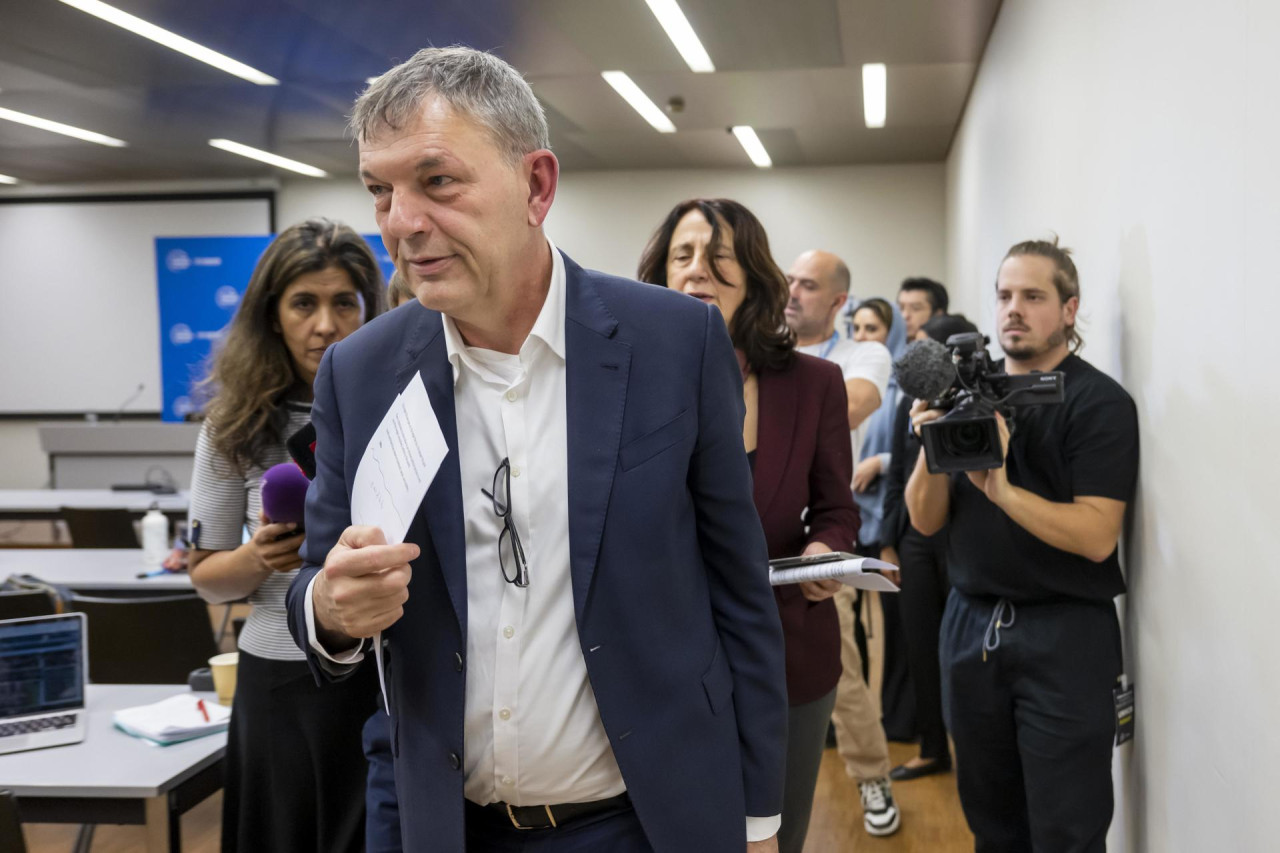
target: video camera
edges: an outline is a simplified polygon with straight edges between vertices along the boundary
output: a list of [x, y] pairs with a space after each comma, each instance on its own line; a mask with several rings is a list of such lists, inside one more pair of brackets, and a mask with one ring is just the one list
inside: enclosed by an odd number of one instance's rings
[[1062, 403], [1064, 398], [1064, 375], [1060, 372], [1035, 372], [1025, 375], [1012, 375], [999, 371], [987, 352], [988, 338], [978, 332], [951, 335], [944, 347], [932, 339], [914, 344], [895, 366], [899, 383], [905, 392], [920, 399], [931, 399], [930, 408], [949, 410], [944, 416], [922, 426], [921, 433], [928, 470], [935, 474], [999, 468], [1005, 463], [995, 414], [999, 413], [1006, 419], [1011, 435], [1016, 427], [1016, 411], [1024, 407]]

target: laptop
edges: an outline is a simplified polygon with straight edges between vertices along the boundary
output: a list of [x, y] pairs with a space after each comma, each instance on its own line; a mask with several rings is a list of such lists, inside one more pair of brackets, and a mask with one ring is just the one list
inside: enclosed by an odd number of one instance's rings
[[75, 743], [84, 740], [87, 726], [85, 703], [87, 674], [86, 621], [83, 613], [0, 620], [0, 753], [5, 753]]

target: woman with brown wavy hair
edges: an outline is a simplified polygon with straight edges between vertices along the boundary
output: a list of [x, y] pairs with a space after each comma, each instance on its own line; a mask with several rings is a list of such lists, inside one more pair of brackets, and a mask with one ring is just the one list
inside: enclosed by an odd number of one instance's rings
[[[638, 279], [681, 291], [719, 308], [740, 358], [745, 408], [743, 442], [754, 473], [754, 498], [772, 558], [853, 549], [859, 523], [849, 487], [853, 472], [845, 389], [840, 369], [832, 363], [795, 352], [794, 337], [784, 321], [789, 289], [784, 275], [773, 261], [764, 229], [754, 215], [738, 202], [721, 199], [694, 199], [675, 206], [651, 240], [640, 263]], [[827, 581], [774, 588], [786, 642], [786, 676], [790, 704], [784, 805], [778, 839], [781, 853], [798, 853], [803, 848], [825, 738], [841, 670], [838, 618], [831, 598], [841, 585]]]
[[324, 219], [312, 219], [286, 229], [263, 252], [202, 389], [208, 398], [205, 421], [197, 442], [190, 496], [190, 526], [195, 530], [189, 570], [194, 587], [212, 604], [247, 599], [253, 607], [238, 638], [239, 662], [227, 752], [222, 838], [223, 851], [359, 851], [363, 842], [365, 763], [360, 744], [361, 725], [374, 710], [377, 688], [368, 673], [319, 689], [287, 628], [285, 594], [301, 562], [298, 551], [304, 535], [294, 524], [274, 523], [262, 513], [260, 482], [265, 469], [290, 459], [285, 441], [309, 422], [313, 379], [326, 349], [378, 314], [385, 303], [382, 276], [370, 248], [350, 227]]

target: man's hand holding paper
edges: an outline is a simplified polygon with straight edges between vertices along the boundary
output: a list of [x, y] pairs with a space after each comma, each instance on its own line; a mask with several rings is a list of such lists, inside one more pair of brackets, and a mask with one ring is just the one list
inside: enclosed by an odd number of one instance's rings
[[373, 636], [398, 621], [403, 614], [403, 604], [408, 600], [408, 586], [412, 571], [409, 563], [419, 555], [420, 547], [413, 543], [388, 544], [381, 528], [369, 526], [351, 526], [346, 529], [327, 557], [324, 569], [317, 576], [313, 590], [313, 602], [319, 638], [326, 647], [335, 652], [352, 646], [356, 640]]

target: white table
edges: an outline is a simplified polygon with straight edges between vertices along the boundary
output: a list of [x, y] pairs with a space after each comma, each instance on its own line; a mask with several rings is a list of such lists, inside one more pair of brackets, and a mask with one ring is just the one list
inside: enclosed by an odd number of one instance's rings
[[97, 509], [124, 509], [137, 516], [143, 515], [153, 503], [158, 504], [161, 511], [172, 517], [185, 518], [188, 507], [188, 492], [182, 491], [168, 495], [157, 495], [147, 491], [114, 491], [107, 489], [0, 489], [0, 520], [57, 520], [62, 507]]
[[77, 591], [89, 592], [106, 590], [131, 592], [190, 592], [193, 588], [187, 572], [173, 573], [139, 579], [137, 574], [151, 572], [155, 567], [144, 564], [141, 549], [91, 549], [49, 548], [45, 549], [0, 549], [0, 581], [12, 574], [29, 574], [51, 583], [65, 586]]
[[[89, 685], [87, 694], [88, 726], [86, 739], [78, 744], [0, 755], [0, 788], [10, 789], [16, 797], [23, 822], [41, 823], [118, 824], [146, 825], [148, 851], [177, 853], [181, 847], [180, 816], [222, 787], [226, 736], [225, 732], [162, 748], [149, 745], [114, 728], [111, 715], [118, 709], [154, 702], [188, 690], [185, 685]], [[212, 693], [199, 695], [214, 701]]]

